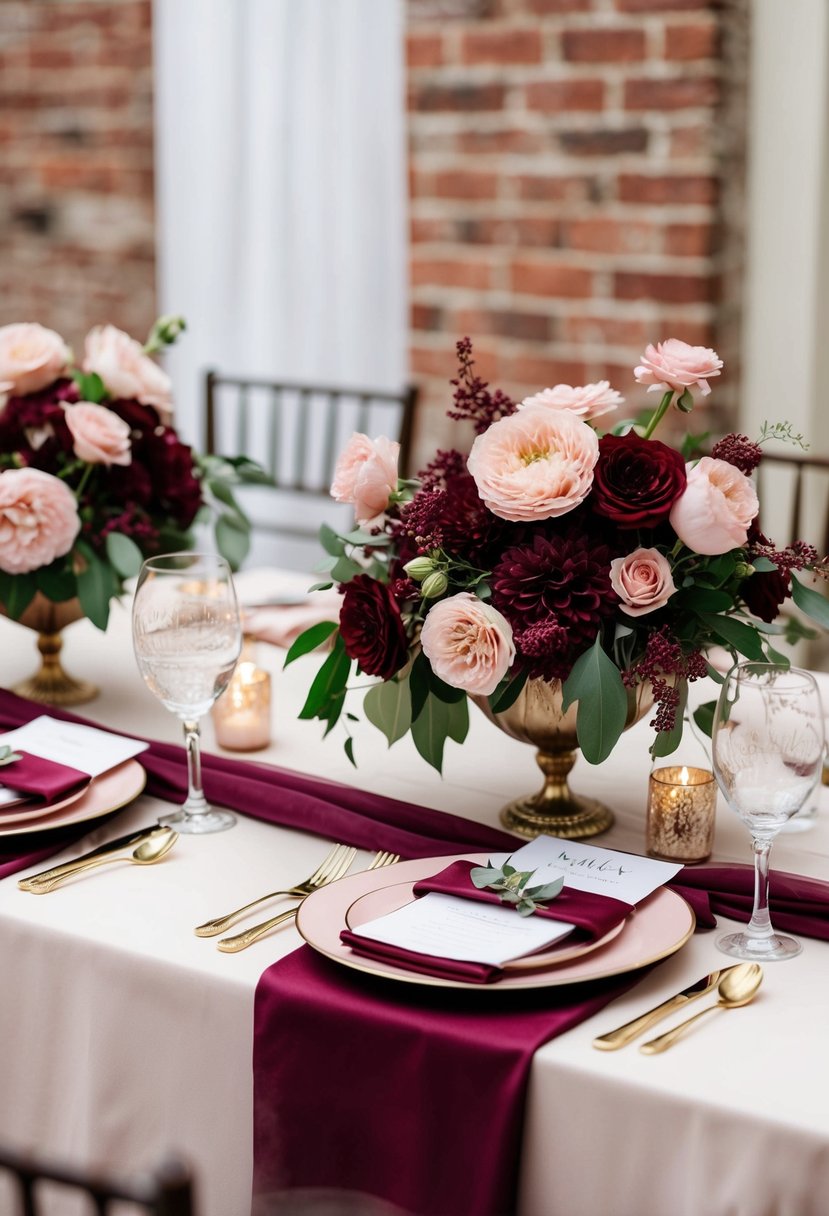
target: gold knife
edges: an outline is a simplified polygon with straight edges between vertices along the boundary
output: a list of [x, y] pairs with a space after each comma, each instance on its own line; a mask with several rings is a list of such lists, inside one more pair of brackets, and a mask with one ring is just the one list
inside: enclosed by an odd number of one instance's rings
[[55, 878], [68, 873], [87, 860], [134, 846], [143, 839], [151, 837], [155, 833], [163, 829], [161, 824], [155, 823], [105, 843], [76, 858], [71, 861], [27, 877], [18, 881], [18, 887], [23, 890], [28, 890], [31, 883]]
[[618, 1028], [594, 1039], [592, 1044], [595, 1049], [606, 1051], [616, 1050], [628, 1044], [663, 1018], [716, 988], [723, 975], [732, 968], [716, 970], [696, 981], [656, 1007]]

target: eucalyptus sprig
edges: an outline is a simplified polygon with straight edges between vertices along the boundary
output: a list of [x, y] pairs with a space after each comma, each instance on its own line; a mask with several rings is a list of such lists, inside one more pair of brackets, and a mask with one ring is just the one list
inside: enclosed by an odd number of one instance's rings
[[520, 916], [527, 916], [536, 911], [548, 901], [559, 895], [564, 885], [564, 875], [550, 883], [533, 886], [528, 885], [536, 871], [519, 871], [507, 861], [502, 867], [493, 866], [491, 862], [488, 867], [475, 867], [470, 872], [470, 877], [474, 885], [479, 889], [490, 889], [499, 893], [501, 902], [515, 905]]
[[13, 751], [9, 745], [0, 746], [0, 767], [22, 759], [22, 754]]

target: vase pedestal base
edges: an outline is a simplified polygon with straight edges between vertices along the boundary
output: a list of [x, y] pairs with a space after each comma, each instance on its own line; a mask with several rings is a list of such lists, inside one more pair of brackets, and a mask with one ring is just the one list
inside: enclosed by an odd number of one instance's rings
[[59, 632], [48, 633], [38, 632], [38, 646], [41, 656], [41, 667], [35, 675], [14, 685], [11, 690], [21, 696], [41, 704], [66, 707], [84, 704], [96, 698], [100, 690], [92, 683], [75, 679], [63, 669], [59, 657], [63, 642]]
[[536, 760], [544, 776], [544, 785], [538, 793], [513, 800], [501, 809], [500, 820], [508, 830], [530, 839], [546, 834], [566, 839], [582, 839], [594, 836], [608, 830], [614, 822], [613, 813], [598, 800], [571, 793], [566, 779], [577, 755], [574, 750], [563, 748], [556, 751], [538, 751]]

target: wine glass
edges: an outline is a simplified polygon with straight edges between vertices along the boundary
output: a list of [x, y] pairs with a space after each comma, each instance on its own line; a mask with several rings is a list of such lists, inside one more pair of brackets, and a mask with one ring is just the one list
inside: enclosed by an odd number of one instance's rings
[[748, 826], [753, 844], [755, 867], [754, 905], [751, 919], [745, 931], [723, 935], [716, 945], [727, 954], [759, 961], [783, 959], [795, 956], [803, 949], [797, 940], [774, 933], [768, 907], [769, 858], [772, 842], [784, 823], [799, 811], [813, 790], [820, 775], [824, 751], [824, 719], [819, 691], [814, 679], [807, 671], [758, 662], [741, 662], [725, 677], [715, 713], [712, 742], [713, 770], [727, 802]]
[[142, 563], [133, 603], [132, 626], [134, 649], [138, 667], [149, 689], [183, 722], [188, 770], [188, 797], [179, 811], [161, 821], [184, 833], [205, 833], [229, 829], [236, 822], [234, 814], [209, 807], [202, 789], [200, 755], [200, 720], [228, 685], [241, 650], [242, 636], [240, 614], [230, 569], [225, 559], [213, 554], [185, 552], [157, 556]]

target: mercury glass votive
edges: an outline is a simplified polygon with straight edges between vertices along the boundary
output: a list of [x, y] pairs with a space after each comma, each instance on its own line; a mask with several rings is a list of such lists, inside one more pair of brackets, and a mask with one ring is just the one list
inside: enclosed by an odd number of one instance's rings
[[669, 766], [656, 769], [650, 774], [647, 812], [646, 845], [648, 855], [663, 860], [692, 864], [707, 860], [713, 849], [717, 797], [717, 786], [713, 773], [704, 769], [685, 766]]
[[222, 748], [237, 751], [252, 751], [267, 747], [271, 739], [271, 682], [269, 674], [251, 661], [239, 662], [224, 694], [215, 702], [212, 712], [216, 741]]

